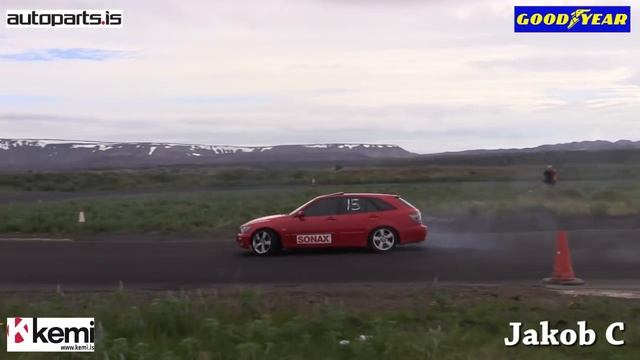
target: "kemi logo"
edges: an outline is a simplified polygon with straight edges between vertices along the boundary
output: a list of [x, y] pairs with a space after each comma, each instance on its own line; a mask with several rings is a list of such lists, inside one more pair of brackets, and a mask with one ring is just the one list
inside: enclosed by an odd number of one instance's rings
[[515, 32], [631, 32], [631, 6], [516, 6], [515, 11], [514, 22]]
[[7, 318], [6, 329], [7, 352], [94, 352], [95, 325], [94, 318], [26, 318], [14, 317], [12, 318]]

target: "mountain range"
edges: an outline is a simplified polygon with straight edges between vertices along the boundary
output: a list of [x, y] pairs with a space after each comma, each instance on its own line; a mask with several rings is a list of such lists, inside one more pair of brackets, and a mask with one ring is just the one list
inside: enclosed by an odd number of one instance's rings
[[144, 142], [112, 142], [40, 139], [0, 139], [0, 170], [57, 170], [80, 169], [135, 168], [162, 166], [201, 165], [241, 165], [320, 163], [378, 163], [386, 161], [422, 161], [446, 164], [473, 163], [479, 158], [494, 159], [488, 163], [496, 162], [505, 163], [503, 158], [517, 156], [545, 161], [549, 158], [547, 154], [568, 153], [575, 157], [583, 157], [584, 153], [636, 150], [640, 149], [640, 141], [619, 140], [615, 142], [603, 141], [584, 141], [517, 149], [473, 150], [422, 155], [410, 152], [396, 145], [382, 144], [324, 144], [284, 145], [253, 147]]
[[561, 151], [588, 151], [611, 150], [621, 150], [640, 149], [640, 141], [620, 140], [614, 142], [601, 140], [594, 140], [592, 141], [583, 141], [543, 145], [535, 147], [523, 148], [500, 149], [488, 150], [483, 149], [477, 150], [469, 150], [456, 152], [440, 153], [443, 154], [453, 154], [457, 155], [464, 154], [501, 153], [502, 152], [517, 153], [538, 152]]
[[377, 144], [319, 144], [252, 147], [143, 142], [129, 143], [40, 139], [0, 139], [0, 170], [43, 170], [66, 169], [129, 168], [181, 165], [207, 165], [285, 163], [360, 161], [376, 159], [396, 159], [411, 158], [415, 155], [395, 145]]

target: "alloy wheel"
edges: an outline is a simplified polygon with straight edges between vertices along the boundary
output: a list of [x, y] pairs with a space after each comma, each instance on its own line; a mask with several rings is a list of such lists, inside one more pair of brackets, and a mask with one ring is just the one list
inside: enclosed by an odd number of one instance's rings
[[382, 228], [375, 230], [372, 236], [372, 243], [376, 250], [381, 251], [388, 251], [394, 246], [396, 241], [396, 237], [393, 231], [387, 228]]

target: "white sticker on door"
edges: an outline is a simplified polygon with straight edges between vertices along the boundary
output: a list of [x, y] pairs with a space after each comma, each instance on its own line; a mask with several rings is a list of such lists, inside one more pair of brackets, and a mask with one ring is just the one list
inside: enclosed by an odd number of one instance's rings
[[305, 235], [297, 235], [297, 244], [303, 245], [312, 244], [332, 244], [332, 238], [331, 234], [307, 234]]

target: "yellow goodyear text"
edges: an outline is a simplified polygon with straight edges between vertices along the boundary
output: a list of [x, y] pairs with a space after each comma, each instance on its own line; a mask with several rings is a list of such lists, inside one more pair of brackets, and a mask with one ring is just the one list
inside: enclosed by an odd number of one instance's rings
[[515, 32], [630, 32], [631, 14], [631, 6], [591, 6], [587, 7], [573, 6], [515, 6]]
[[538, 13], [530, 14], [523, 13], [518, 15], [517, 22], [520, 25], [566, 25], [572, 27], [577, 23], [586, 26], [611, 25], [626, 25], [628, 20], [628, 14], [603, 14], [591, 12], [591, 9], [579, 9], [571, 14], [555, 14], [551, 13], [543, 14]]

